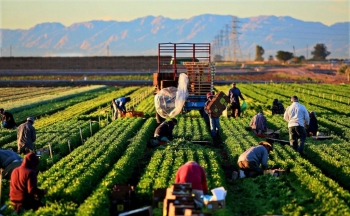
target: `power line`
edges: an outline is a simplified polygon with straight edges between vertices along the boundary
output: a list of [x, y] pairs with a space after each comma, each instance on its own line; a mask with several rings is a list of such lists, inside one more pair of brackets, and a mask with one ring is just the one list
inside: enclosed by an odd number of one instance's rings
[[[322, 35], [320, 34], [324, 35], [337, 36], [350, 36], [350, 34], [348, 35], [331, 34], [323, 33], [308, 32], [300, 31], [293, 31], [279, 30], [278, 32], [288, 33], [289, 32], [294, 33], [307, 34]], [[258, 31], [262, 32], [266, 31], [271, 32], [271, 30], [267, 29], [261, 29]], [[245, 31], [242, 32], [250, 32], [248, 31], [247, 30], [246, 28]]]
[[[290, 38], [302, 39], [317, 40], [325, 40], [340, 41], [340, 42], [349, 41], [349, 39], [339, 40], [335, 40], [328, 38], [319, 38], [319, 39], [312, 37], [314, 38], [309, 38], [297, 37], [285, 36], [281, 35], [277, 35], [273, 34], [272, 37], [282, 37], [287, 39]], [[259, 36], [263, 37], [270, 36], [270, 35], [253, 34], [252, 34], [242, 34], [245, 36], [252, 36], [256, 37]]]
[[[301, 26], [293, 26], [291, 27], [297, 28], [315, 29], [320, 29], [324, 30], [326, 28], [330, 28], [329, 26], [321, 27], [317, 27]], [[284, 27], [282, 28], [290, 27], [290, 26], [283, 25], [279, 25], [271, 24], [263, 23], [262, 25], [258, 25], [261, 23], [257, 24], [259, 28], [260, 27], [268, 26], [279, 27]], [[344, 28], [334, 28], [333, 26], [332, 30], [344, 30]], [[249, 25], [249, 24], [250, 23], [246, 24]], [[257, 27], [256, 25], [255, 27]]]

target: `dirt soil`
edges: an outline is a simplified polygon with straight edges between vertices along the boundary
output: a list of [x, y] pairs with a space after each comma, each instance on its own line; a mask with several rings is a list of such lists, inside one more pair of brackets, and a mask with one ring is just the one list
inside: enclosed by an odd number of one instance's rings
[[350, 83], [348, 80], [346, 75], [342, 75], [330, 74], [326, 72], [323, 73], [315, 72], [307, 70], [279, 70], [281, 71], [275, 70], [277, 71], [266, 71], [265, 73], [261, 73], [257, 72], [256, 74], [252, 75], [237, 75], [235, 79], [242, 80], [259, 81], [257, 80], [272, 81], [294, 81], [307, 82], [324, 83], [335, 84], [346, 83]]

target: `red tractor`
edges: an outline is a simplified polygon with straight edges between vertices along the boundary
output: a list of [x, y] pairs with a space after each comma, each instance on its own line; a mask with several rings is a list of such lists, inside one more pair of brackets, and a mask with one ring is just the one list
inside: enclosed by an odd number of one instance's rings
[[[155, 94], [157, 94], [161, 89], [169, 87], [177, 87], [178, 85], [179, 74], [186, 73], [189, 81], [188, 88], [188, 97], [183, 107], [183, 112], [188, 112], [192, 110], [199, 110], [203, 115], [204, 109], [204, 105], [207, 99], [205, 95], [209, 92], [213, 92], [214, 88], [213, 81], [214, 83], [215, 67], [211, 60], [211, 50], [210, 43], [158, 43], [158, 72], [153, 75], [153, 84], [155, 87]], [[157, 122], [159, 123], [163, 121], [160, 115], [157, 112]]]

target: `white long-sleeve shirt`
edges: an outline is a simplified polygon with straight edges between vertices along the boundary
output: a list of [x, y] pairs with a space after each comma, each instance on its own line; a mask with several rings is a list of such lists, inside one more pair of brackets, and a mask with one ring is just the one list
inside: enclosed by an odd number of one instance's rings
[[284, 118], [288, 123], [288, 127], [299, 126], [305, 127], [304, 126], [304, 124], [309, 125], [310, 117], [309, 119], [309, 114], [305, 106], [300, 104], [297, 102], [293, 102], [291, 106], [287, 107], [287, 108], [284, 114]]

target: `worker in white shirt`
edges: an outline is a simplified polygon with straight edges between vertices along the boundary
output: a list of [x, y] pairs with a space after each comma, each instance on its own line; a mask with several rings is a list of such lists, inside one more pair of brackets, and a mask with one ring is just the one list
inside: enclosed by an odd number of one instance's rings
[[284, 118], [288, 123], [289, 135], [290, 143], [296, 151], [297, 151], [301, 154], [303, 154], [304, 146], [307, 134], [305, 129], [304, 126], [308, 126], [310, 121], [309, 114], [305, 106], [299, 103], [299, 100], [297, 96], [292, 96], [291, 99], [292, 104], [288, 107], [287, 108], [284, 114]]

